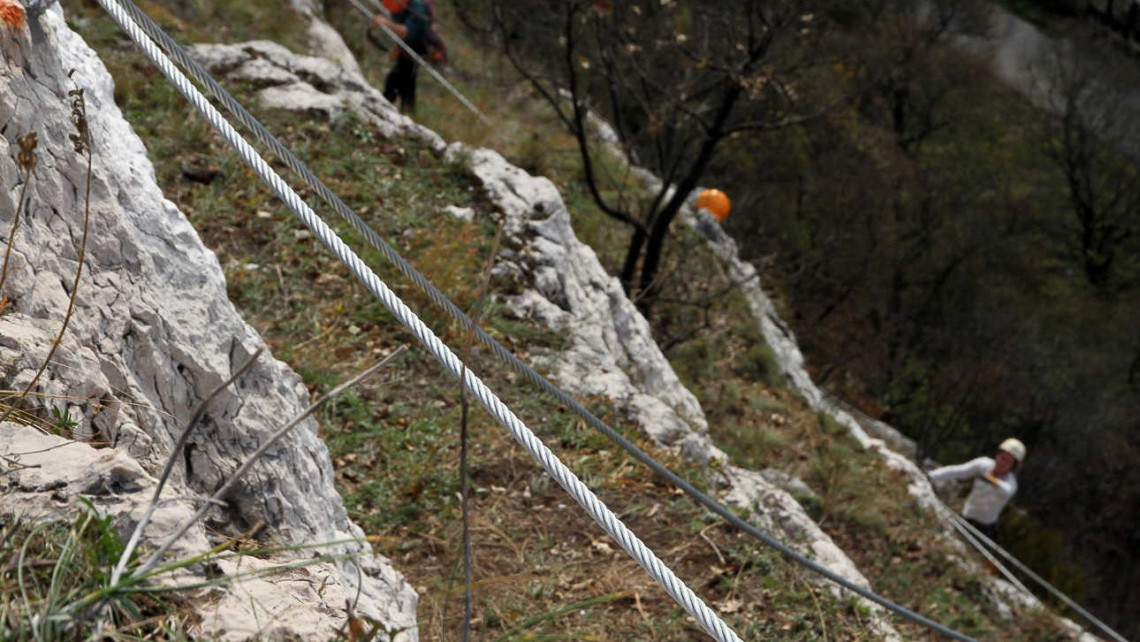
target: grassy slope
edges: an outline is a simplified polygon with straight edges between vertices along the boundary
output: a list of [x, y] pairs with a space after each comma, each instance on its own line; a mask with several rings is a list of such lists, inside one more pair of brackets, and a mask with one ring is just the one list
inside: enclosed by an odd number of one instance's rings
[[[69, 20], [95, 45], [117, 79], [117, 100], [152, 152], [161, 184], [220, 257], [234, 302], [282, 358], [298, 369], [313, 391], [324, 390], [409, 338], [313, 240], [297, 240], [300, 227], [131, 47], [91, 2], [68, 4]], [[970, 634], [992, 639], [1049, 639], [1049, 623], [1038, 617], [1012, 631], [977, 601], [980, 578], [956, 571], [923, 516], [914, 511], [900, 480], [771, 381], [772, 363], [739, 301], [731, 295], [714, 299], [702, 309], [682, 305], [668, 315], [681, 340], [693, 327], [708, 326], [669, 351], [675, 366], [706, 407], [714, 435], [743, 465], [779, 468], [804, 477], [821, 495], [807, 504], [883, 593]], [[698, 633], [693, 623], [585, 517], [485, 415], [476, 412], [472, 427], [476, 617], [479, 639], [565, 636], [594, 639], [689, 639]], [[421, 634], [425, 640], [457, 635], [462, 609], [456, 564], [459, 545], [457, 460], [458, 398], [456, 388], [424, 354], [414, 350], [383, 383], [368, 386], [336, 403], [321, 418], [349, 511], [419, 590]], [[575, 418], [500, 371], [478, 352], [475, 366], [532, 427], [700, 594], [717, 606], [747, 639], [871, 639], [861, 613], [815, 587], [806, 575], [738, 535], [589, 432]], [[235, 87], [236, 95], [443, 290], [470, 308], [477, 269], [489, 247], [493, 215], [467, 175], [407, 141], [383, 141], [367, 126], [349, 118], [332, 124], [255, 108], [246, 88]], [[580, 189], [574, 147], [539, 102], [514, 79], [495, 56], [466, 43], [456, 27], [447, 31], [462, 88], [502, 126], [485, 130], [424, 76], [419, 120], [449, 138], [495, 147], [526, 168], [546, 174], [562, 186], [580, 235], [610, 267], [619, 259], [624, 233], [595, 211]], [[140, 3], [182, 42], [271, 38], [296, 49], [304, 39], [299, 24], [281, 18], [276, 1], [246, 0], [227, 3]], [[666, 268], [686, 296], [718, 292], [724, 285], [713, 261], [681, 261], [701, 251], [698, 241], [679, 231]], [[556, 346], [559, 338], [491, 307], [486, 324], [521, 354], [538, 345]], [[436, 329], [454, 341], [455, 331], [375, 257], [369, 257]], [[219, 177], [207, 185], [188, 180], [179, 169], [184, 160], [218, 167]], [[449, 204], [473, 206], [479, 215], [473, 225], [454, 221], [439, 210]], [[380, 84], [385, 65], [371, 51], [360, 57], [373, 84]], [[330, 16], [347, 34], [361, 28], [345, 4]], [[660, 451], [659, 456], [700, 484], [700, 472]], [[606, 420], [623, 424], [605, 399], [590, 403]], [[922, 631], [900, 623], [909, 637], [926, 637]]]

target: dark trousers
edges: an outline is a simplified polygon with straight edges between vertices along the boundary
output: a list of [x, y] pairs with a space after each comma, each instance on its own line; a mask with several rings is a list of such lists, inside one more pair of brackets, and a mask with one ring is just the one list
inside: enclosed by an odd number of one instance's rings
[[398, 96], [400, 102], [400, 108], [404, 113], [413, 111], [415, 104], [417, 63], [408, 56], [402, 54], [397, 57], [395, 64], [386, 77], [383, 94], [388, 101], [395, 104]]
[[975, 527], [980, 532], [988, 537], [992, 540], [996, 539], [998, 528], [998, 523], [996, 522], [989, 524], [985, 524], [966, 517], [966, 521]]

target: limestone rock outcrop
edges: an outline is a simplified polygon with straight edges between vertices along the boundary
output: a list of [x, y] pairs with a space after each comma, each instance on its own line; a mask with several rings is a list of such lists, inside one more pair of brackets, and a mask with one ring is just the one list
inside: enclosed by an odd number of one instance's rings
[[319, 0], [290, 0], [290, 4], [295, 11], [305, 18], [308, 24], [307, 32], [309, 49], [312, 54], [318, 57], [332, 61], [341, 66], [348, 73], [359, 75], [361, 71], [358, 63], [339, 32], [321, 18], [324, 12], [323, 2]]
[[398, 112], [361, 74], [342, 67], [325, 58], [296, 54], [279, 44], [269, 41], [253, 41], [240, 44], [203, 44], [190, 47], [189, 52], [205, 68], [220, 79], [250, 83], [257, 87], [257, 99], [263, 107], [298, 112], [331, 119], [348, 110], [377, 128], [383, 136], [390, 138], [417, 138], [439, 153], [446, 145], [439, 135]]
[[[112, 79], [94, 52], [67, 26], [60, 8], [55, 5], [20, 29], [0, 25], [0, 240], [7, 244], [17, 212], [21, 222], [12, 240], [11, 268], [2, 290], [8, 305], [0, 317], [0, 388], [20, 391], [31, 382], [61, 326], [72, 294], [76, 305], [61, 345], [23, 408], [47, 417], [65, 416], [76, 424], [69, 435], [82, 444], [52, 449], [49, 458], [25, 453], [47, 447], [34, 427], [6, 424], [0, 434], [0, 455], [54, 465], [76, 457], [74, 466], [90, 467], [98, 459], [114, 469], [97, 478], [118, 482], [42, 484], [32, 478], [47, 469], [26, 469], [4, 477], [0, 511], [24, 510], [31, 503], [62, 509], [73, 496], [97, 493], [125, 533], [134, 526], [158, 472], [170, 456], [178, 463], [163, 501], [163, 510], [190, 510], [215, 490], [268, 435], [309, 405], [308, 394], [297, 374], [265, 353], [236, 383], [213, 400], [184, 450], [171, 453], [177, 433], [203, 398], [249, 359], [263, 341], [228, 302], [222, 271], [214, 254], [205, 248], [184, 215], [162, 195], [143, 144], [115, 106]], [[263, 521], [274, 544], [314, 544], [361, 537], [333, 486], [333, 469], [313, 420], [307, 420], [269, 453], [209, 519], [226, 534], [237, 534]], [[401, 640], [414, 640], [415, 595], [402, 576], [361, 542], [320, 549], [322, 553], [354, 554], [356, 561], [308, 569], [337, 590], [325, 596], [362, 594], [357, 610], [382, 622]], [[344, 622], [344, 603], [294, 599], [298, 585], [284, 580], [257, 588], [262, 607], [273, 604], [277, 612], [259, 612], [262, 628], [287, 620], [275, 634], [293, 633], [313, 639], [329, 639], [333, 620]], [[92, 157], [89, 204], [87, 158], [72, 148], [74, 90], [83, 91]], [[202, 626], [231, 632], [259, 630], [245, 607], [211, 611], [226, 616], [223, 621], [203, 620]], [[30, 175], [18, 165], [19, 137], [36, 132], [38, 164]], [[91, 222], [79, 287], [71, 292], [87, 207]], [[187, 541], [206, 542], [201, 524]], [[32, 41], [30, 24], [41, 28], [45, 37]], [[147, 532], [155, 540], [161, 540], [161, 523]]]

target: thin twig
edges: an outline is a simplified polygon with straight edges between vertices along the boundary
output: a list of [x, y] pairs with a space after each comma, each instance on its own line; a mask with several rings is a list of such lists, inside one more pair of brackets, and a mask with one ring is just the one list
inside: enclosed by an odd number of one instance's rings
[[[68, 326], [75, 306], [80, 280], [82, 274], [89, 228], [93, 157], [85, 108], [84, 89], [78, 88], [68, 93], [73, 98], [72, 109], [72, 120], [78, 132], [70, 135], [76, 152], [86, 156], [87, 163], [83, 228], [78, 255], [77, 268], [64, 320], [48, 354], [36, 374], [17, 399], [0, 418], [0, 423], [6, 420], [20, 405], [26, 396], [35, 386], [53, 358], [60, 344]], [[47, 433], [43, 428], [36, 427], [42, 432]]]
[[19, 198], [6, 246], [2, 268], [0, 268], [0, 292], [1, 292], [9, 274], [9, 261], [15, 237], [19, 227], [20, 219], [25, 203], [26, 192], [33, 176], [38, 160], [35, 150], [37, 143], [37, 133], [33, 131], [17, 139], [20, 149], [17, 160], [19, 166], [25, 170], [25, 179], [21, 189]]
[[265, 453], [298, 424], [330, 400], [363, 381], [387, 365], [406, 350], [406, 346], [400, 346], [380, 362], [348, 381], [336, 387], [326, 395], [312, 404], [272, 435], [230, 476], [229, 480], [211, 496], [210, 501], [203, 502], [202, 507], [160, 546], [147, 560], [144, 564], [131, 574], [132, 578], [141, 577], [151, 570], [169, 548], [189, 530], [192, 525], [202, 518], [210, 507], [213, 500], [219, 500], [226, 495], [233, 486]]
[[0, 455], [0, 458], [10, 465], [14, 467], [2, 474], [5, 474], [19, 470], [25, 469], [40, 468], [40, 465], [26, 465], [21, 463], [17, 460], [6, 456]]
[[644, 621], [646, 626], [647, 627], [654, 642], [658, 642], [658, 637], [656, 633], [655, 628], [651, 619], [644, 609], [640, 597], [640, 593], [635, 591], [633, 594], [636, 608]]
[[8, 563], [0, 572], [13, 572], [19, 564], [27, 568], [34, 568], [53, 567], [60, 561], [56, 559], [41, 560], [39, 559], [26, 560], [21, 563], [18, 559], [11, 559]]
[[8, 453], [13, 456], [24, 456], [34, 454], [39, 454], [69, 446], [79, 444], [91, 446], [109, 446], [110, 442], [89, 442], [74, 440], [70, 440], [37, 450], [27, 451], [23, 451], [15, 453]]
[[714, 522], [701, 530], [698, 534], [712, 549], [722, 566], [728, 564], [721, 552], [714, 542], [706, 535], [706, 531], [721, 525], [724, 522]]
[[817, 595], [818, 588], [814, 586], [808, 586], [808, 594], [811, 596], [815, 606], [816, 612], [822, 631], [824, 642], [829, 642], [830, 638], [821, 605]]
[[245, 373], [257, 360], [265, 348], [261, 345], [247, 361], [226, 380], [219, 385], [198, 404], [179, 436], [171, 451], [146, 512], [133, 531], [124, 549], [112, 574], [110, 584], [117, 584], [141, 537], [143, 530], [148, 524], [158, 506], [161, 493], [173, 469], [179, 453], [183, 450], [191, 432], [213, 399]]
[[460, 464], [462, 530], [465, 580], [465, 608], [461, 642], [468, 642], [470, 635], [473, 608], [472, 601], [472, 556], [470, 536], [468, 467], [468, 426], [469, 404], [466, 381], [467, 367], [474, 338], [474, 331], [482, 314], [484, 304], [503, 231], [504, 221], [500, 220], [487, 260], [481, 274], [478, 297], [475, 310], [472, 316], [472, 330], [466, 334], [460, 381], [461, 403]]

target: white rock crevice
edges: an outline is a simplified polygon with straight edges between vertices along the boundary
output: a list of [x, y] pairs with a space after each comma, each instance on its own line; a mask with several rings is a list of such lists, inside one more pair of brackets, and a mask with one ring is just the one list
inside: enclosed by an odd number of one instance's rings
[[[153, 476], [171, 455], [178, 463], [162, 510], [190, 510], [221, 484], [267, 436], [308, 405], [308, 394], [299, 377], [283, 364], [264, 354], [242, 378], [213, 401], [183, 452], [172, 453], [173, 440], [197, 403], [247, 360], [263, 341], [228, 302], [222, 271], [214, 254], [204, 247], [184, 215], [160, 193], [146, 150], [114, 104], [112, 79], [94, 52], [67, 25], [57, 5], [35, 19], [45, 37], [33, 43], [30, 25], [17, 29], [0, 25], [0, 241], [7, 242], [26, 175], [17, 165], [18, 137], [37, 132], [39, 165], [30, 179], [14, 245], [13, 266], [3, 290], [12, 305], [0, 318], [0, 387], [18, 390], [30, 382], [60, 328], [75, 273], [88, 178], [86, 159], [73, 151], [70, 90], [83, 89], [93, 152], [89, 234], [84, 270], [76, 294], [75, 311], [56, 355], [25, 407], [51, 415], [52, 405], [76, 421], [75, 439], [112, 446], [101, 450], [85, 445], [55, 448], [41, 464], [63, 464], [60, 474], [68, 473], [70, 460], [97, 476], [103, 457], [118, 471], [132, 471], [101, 501], [127, 533], [153, 489]], [[361, 537], [333, 486], [333, 468], [312, 419], [301, 424], [255, 468], [256, 473], [226, 498], [229, 507], [211, 517], [235, 533], [263, 521], [272, 541], [283, 544], [313, 544]], [[350, 562], [308, 569], [325, 577], [343, 596], [363, 592], [358, 611], [403, 632], [396, 639], [415, 640], [415, 593], [383, 558], [373, 556], [365, 542], [318, 549], [320, 553], [354, 554], [364, 575]], [[344, 603], [298, 603], [295, 586], [267, 581], [242, 587], [280, 612], [259, 611], [260, 622], [285, 621], [274, 633], [328, 640], [333, 626], [344, 623]], [[67, 482], [51, 491], [33, 478], [48, 467], [4, 474], [0, 512], [29, 511], [32, 504], [62, 510], [71, 495], [89, 495], [93, 486]], [[239, 608], [213, 610], [217, 617], [203, 620], [203, 634], [258, 630], [246, 599], [234, 593]], [[31, 427], [6, 424], [0, 434], [0, 454], [7, 456], [39, 449], [42, 437]], [[186, 540], [201, 545], [206, 537], [201, 525]], [[163, 539], [162, 522], [149, 531], [151, 543]]]

